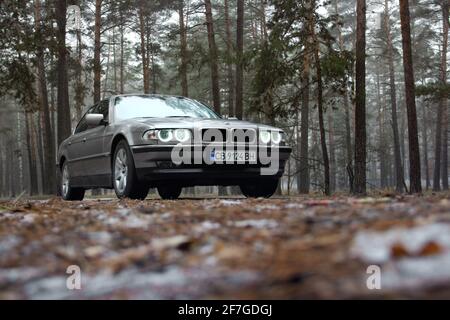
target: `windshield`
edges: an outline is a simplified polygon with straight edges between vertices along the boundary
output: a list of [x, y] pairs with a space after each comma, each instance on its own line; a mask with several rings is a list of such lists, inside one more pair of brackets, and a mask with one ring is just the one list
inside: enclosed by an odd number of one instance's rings
[[156, 118], [179, 117], [202, 118], [218, 119], [219, 117], [216, 113], [201, 103], [194, 100], [181, 97], [149, 96], [137, 96], [120, 96], [115, 99], [115, 117], [117, 121], [134, 118]]

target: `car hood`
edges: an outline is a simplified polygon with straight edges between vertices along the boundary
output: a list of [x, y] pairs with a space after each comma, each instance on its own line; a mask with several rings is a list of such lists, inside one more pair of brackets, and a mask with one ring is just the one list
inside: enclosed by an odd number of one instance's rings
[[262, 124], [257, 124], [252, 122], [239, 120], [223, 119], [210, 119], [188, 118], [134, 118], [136, 119], [125, 120], [128, 122], [133, 122], [136, 124], [145, 124], [155, 129], [174, 128], [240, 128], [255, 129], [259, 128], [270, 129], [277, 129], [274, 127]]

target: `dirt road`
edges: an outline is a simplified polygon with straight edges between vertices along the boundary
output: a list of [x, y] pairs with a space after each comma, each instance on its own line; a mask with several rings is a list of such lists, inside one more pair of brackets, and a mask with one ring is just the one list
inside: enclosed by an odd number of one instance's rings
[[[407, 196], [380, 196], [360, 199], [344, 197], [327, 198], [315, 197], [299, 197], [249, 200], [241, 198], [161, 200], [129, 201], [110, 199], [87, 200], [82, 202], [64, 202], [58, 199], [40, 201], [0, 202], [0, 299], [24, 298], [28, 299], [133, 298], [137, 299], [226, 298], [248, 299], [295, 298], [391, 298], [450, 297], [450, 231], [450, 193], [419, 197]], [[78, 274], [78, 267], [81, 275], [81, 289], [69, 290], [76, 281], [72, 276]], [[381, 281], [370, 277], [380, 271]]]

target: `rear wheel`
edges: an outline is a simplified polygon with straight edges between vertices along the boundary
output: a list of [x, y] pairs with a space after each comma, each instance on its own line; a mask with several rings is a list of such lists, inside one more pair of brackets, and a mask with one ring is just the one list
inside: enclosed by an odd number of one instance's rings
[[75, 188], [71, 186], [70, 181], [70, 176], [68, 166], [66, 162], [64, 162], [62, 167], [61, 178], [61, 184], [60, 188], [62, 197], [64, 200], [73, 201], [79, 201], [83, 200], [85, 192], [85, 189], [81, 188]]
[[176, 186], [161, 186], [157, 187], [158, 192], [161, 198], [165, 200], [173, 200], [178, 199], [182, 191], [182, 187]]
[[147, 196], [149, 189], [148, 185], [139, 182], [136, 175], [134, 163], [130, 149], [126, 141], [122, 140], [116, 146], [113, 158], [113, 184], [115, 192], [118, 198], [126, 198], [144, 200]]
[[275, 193], [278, 187], [278, 184], [279, 180], [277, 179], [271, 179], [269, 180], [265, 180], [258, 183], [246, 184], [240, 185], [241, 192], [248, 198], [259, 198], [257, 197], [269, 198]]

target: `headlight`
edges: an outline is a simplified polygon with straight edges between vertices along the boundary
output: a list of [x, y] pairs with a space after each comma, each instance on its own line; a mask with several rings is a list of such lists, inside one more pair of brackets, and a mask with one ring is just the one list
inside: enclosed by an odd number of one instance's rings
[[156, 140], [158, 139], [157, 134], [155, 130], [149, 130], [145, 132], [144, 133], [142, 137], [144, 140]]
[[268, 131], [260, 131], [259, 135], [260, 141], [264, 144], [268, 144], [270, 142], [271, 136], [270, 132]]
[[191, 134], [190, 130], [186, 129], [176, 129], [174, 132], [175, 139], [180, 142], [185, 142], [191, 139]]
[[282, 138], [282, 134], [278, 131], [272, 131], [271, 133], [271, 137], [272, 143], [277, 144], [279, 144], [281, 142]]
[[162, 142], [168, 142], [172, 140], [173, 138], [173, 134], [172, 130], [166, 129], [162, 129], [164, 130], [159, 130], [157, 135], [159, 140]]

